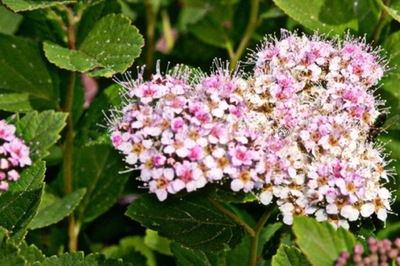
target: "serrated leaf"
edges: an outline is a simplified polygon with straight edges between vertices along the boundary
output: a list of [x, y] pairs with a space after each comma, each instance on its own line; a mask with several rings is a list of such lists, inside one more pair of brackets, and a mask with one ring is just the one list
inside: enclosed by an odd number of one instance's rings
[[7, 9], [3, 6], [0, 6], [0, 33], [7, 34], [13, 34], [17, 29], [21, 21], [22, 21], [23, 17], [19, 14], [14, 13]]
[[328, 1], [312, 0], [307, 1], [289, 0], [274, 0], [274, 3], [280, 8], [289, 16], [306, 27], [312, 30], [318, 29], [319, 32], [328, 34], [331, 33], [342, 34], [349, 29], [354, 30], [358, 30], [357, 20], [354, 14], [353, 9], [354, 0], [332, 0]]
[[74, 189], [81, 188], [87, 188], [86, 193], [78, 209], [79, 210], [80, 218], [83, 222], [89, 222], [105, 212], [114, 204], [122, 191], [128, 179], [128, 174], [117, 174], [120, 170], [124, 169], [124, 164], [114, 149], [108, 145], [95, 145], [74, 150], [73, 165], [73, 185]]
[[157, 232], [150, 229], [146, 229], [146, 231], [144, 239], [144, 243], [149, 247], [154, 250], [155, 250], [160, 253], [169, 256], [173, 255], [172, 254], [170, 248], [171, 241], [165, 238], [160, 236]]
[[43, 191], [44, 183], [43, 183], [45, 167], [43, 162], [38, 162], [21, 172], [19, 181], [10, 183], [10, 187], [8, 191], [0, 193], [0, 225], [10, 231], [12, 236], [26, 229], [28, 225], [34, 217], [38, 208]]
[[126, 237], [121, 240], [118, 245], [114, 245], [106, 248], [103, 251], [107, 258], [116, 258], [114, 259], [121, 258], [125, 262], [130, 262], [134, 265], [140, 265], [155, 266], [157, 265], [155, 256], [152, 250], [146, 246], [142, 237], [136, 236], [131, 237]]
[[336, 259], [338, 258], [342, 251], [346, 251], [351, 252], [353, 247], [356, 243], [355, 238], [349, 231], [341, 227], [336, 230], [329, 222], [323, 222], [321, 223], [312, 218], [306, 217], [294, 217], [293, 231], [296, 237], [296, 241], [300, 249], [306, 256], [309, 262], [313, 265], [323, 266], [326, 265], [333, 265]]
[[120, 72], [125, 72], [128, 67], [132, 65], [135, 58], [139, 56], [143, 42], [143, 38], [136, 27], [131, 24], [130, 20], [122, 15], [111, 14], [104, 17], [95, 24], [80, 46], [77, 50], [70, 50], [53, 43], [48, 42], [44, 42], [44, 50], [48, 60], [59, 67], [72, 71], [85, 72], [90, 71], [87, 76], [103, 76], [110, 77], [114, 74]]
[[78, 205], [82, 199], [87, 189], [83, 188], [75, 190], [70, 194], [61, 199], [57, 198], [55, 201], [50, 204], [46, 205], [42, 207], [42, 203], [39, 207], [39, 211], [31, 223], [29, 227], [31, 229], [36, 229], [45, 227], [58, 222], [69, 215]]
[[59, 134], [65, 125], [65, 121], [67, 117], [67, 113], [56, 112], [49, 110], [39, 113], [35, 111], [27, 114], [16, 124], [19, 133], [21, 133], [25, 141], [30, 145], [31, 151], [31, 157], [33, 161], [37, 160], [46, 156], [49, 154], [48, 149], [60, 138]]
[[41, 1], [33, 0], [3, 0], [2, 2], [8, 7], [15, 12], [16, 12], [39, 9], [46, 8], [59, 5], [64, 5], [77, 2], [76, 0], [60, 0], [56, 1], [52, 0], [39, 0]]
[[25, 259], [24, 261], [23, 257], [18, 254], [19, 250], [14, 244], [9, 242], [9, 238], [7, 230], [3, 228], [0, 225], [0, 265], [5, 266], [25, 265]]
[[397, 0], [389, 2], [390, 4], [390, 6], [386, 6], [382, 0], [378, 0], [378, 2], [385, 11], [394, 19], [399, 22], [400, 22], [400, 1]]
[[194, 250], [187, 247], [182, 246], [175, 242], [171, 244], [171, 249], [177, 262], [177, 265], [184, 266], [190, 266], [194, 265], [199, 266], [210, 266], [219, 265], [219, 266], [230, 265], [224, 263], [223, 256], [225, 254], [213, 253], [209, 252], [209, 253], [199, 250]]
[[[239, 243], [244, 234], [243, 229], [215, 207], [206, 199], [201, 195], [189, 195], [183, 198], [171, 198], [163, 202], [158, 201], [154, 195], [147, 194], [134, 201], [130, 204], [126, 213], [127, 216], [139, 222], [143, 225], [153, 230], [157, 231], [160, 235], [176, 241], [187, 247], [197, 250], [210, 251], [216, 251], [233, 248]], [[187, 236], [190, 232], [190, 237]]]
[[278, 250], [276, 255], [273, 256], [271, 265], [274, 266], [278, 266], [297, 265], [301, 265], [303, 266], [310, 265], [305, 256], [301, 252], [298, 248], [285, 245], [281, 245]]
[[45, 258], [44, 254], [35, 246], [34, 245], [30, 245], [28, 246], [24, 240], [19, 246], [19, 254], [30, 264], [34, 263], [35, 262], [42, 262]]
[[41, 106], [55, 107], [57, 103], [57, 94], [53, 87], [53, 83], [42, 56], [38, 43], [31, 40], [13, 36], [9, 36], [0, 34], [0, 89], [12, 93], [19, 93], [29, 95], [29, 103], [25, 103], [25, 106], [32, 105], [32, 102]]
[[122, 262], [122, 260], [111, 259], [107, 259], [103, 254], [91, 254], [85, 257], [83, 252], [74, 252], [72, 253], [66, 253], [59, 256], [53, 256], [45, 259], [42, 263], [43, 266], [62, 266], [67, 265], [82, 266], [86, 265], [95, 266], [117, 266], [130, 265], [130, 264]]

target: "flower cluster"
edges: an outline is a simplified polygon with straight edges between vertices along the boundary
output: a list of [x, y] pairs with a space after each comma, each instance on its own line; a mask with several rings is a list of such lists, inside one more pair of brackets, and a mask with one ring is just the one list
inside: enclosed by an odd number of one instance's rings
[[276, 200], [286, 224], [291, 224], [294, 215], [314, 215], [318, 221], [328, 220], [334, 225], [348, 227], [348, 222], [376, 214], [378, 218], [384, 221], [390, 208], [391, 193], [381, 185], [388, 180], [387, 163], [381, 147], [372, 141], [371, 130], [380, 114], [379, 108], [383, 103], [374, 97], [372, 88], [384, 74], [385, 66], [377, 52], [361, 40], [354, 40], [347, 36], [342, 43], [338, 40], [328, 41], [316, 35], [310, 37], [284, 32], [281, 39], [268, 40], [250, 57], [255, 66], [254, 73], [247, 75], [229, 72], [226, 67], [220, 66], [210, 75], [192, 75], [188, 69], [178, 66], [169, 74], [163, 76], [159, 70], [149, 81], [144, 81], [141, 74], [137, 80], [129, 78], [119, 82], [125, 89], [123, 93], [124, 104], [122, 109], [113, 110], [109, 123], [112, 143], [125, 157], [125, 162], [133, 168], [141, 170], [140, 178], [161, 201], [182, 190], [193, 191], [213, 182], [228, 181], [233, 191], [253, 192], [258, 195], [261, 202], [266, 205]]
[[348, 227], [348, 221], [355, 221], [361, 217], [368, 217], [376, 212], [378, 218], [384, 221], [390, 208], [391, 195], [389, 191], [380, 185], [388, 180], [388, 174], [385, 169], [386, 163], [381, 147], [371, 142], [370, 131], [380, 113], [378, 107], [384, 103], [375, 99], [371, 87], [377, 83], [385, 70], [384, 64], [375, 51], [361, 40], [353, 40], [347, 36], [343, 42], [323, 40], [315, 34], [312, 38], [284, 32], [281, 40], [267, 41], [252, 57], [256, 67], [245, 97], [249, 107], [259, 113], [263, 113], [270, 123], [268, 127], [255, 121], [250, 124], [264, 134], [265, 143], [275, 137], [274, 143], [269, 143], [265, 148], [267, 152], [265, 163], [270, 169], [260, 196], [261, 202], [268, 204], [275, 196], [285, 223], [292, 224], [293, 215], [314, 215], [318, 221], [329, 220], [333, 225]]
[[9, 125], [5, 120], [0, 120], [0, 192], [9, 190], [9, 182], [17, 181], [20, 177], [19, 172], [20, 169], [26, 166], [31, 165], [31, 160], [29, 156], [29, 148], [25, 145], [23, 140], [15, 136], [15, 131], [16, 129], [14, 125]]
[[378, 240], [374, 238], [370, 237], [367, 242], [369, 254], [364, 254], [364, 249], [362, 245], [358, 244], [354, 246], [352, 256], [347, 252], [342, 252], [340, 256], [336, 261], [335, 265], [338, 266], [353, 264], [356, 265], [400, 265], [400, 238], [397, 238], [393, 243], [388, 239]]

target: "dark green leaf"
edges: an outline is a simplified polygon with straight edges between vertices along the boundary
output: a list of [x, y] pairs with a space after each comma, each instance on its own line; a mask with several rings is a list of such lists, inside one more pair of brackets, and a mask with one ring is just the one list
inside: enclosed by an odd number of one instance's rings
[[388, 54], [390, 54], [390, 58], [389, 65], [392, 69], [385, 77], [382, 82], [384, 91], [385, 92], [389, 93], [388, 97], [384, 97], [389, 100], [387, 103], [392, 106], [395, 110], [399, 110], [400, 106], [400, 93], [399, 89], [400, 77], [400, 67], [396, 67], [400, 65], [400, 31], [397, 31], [386, 38], [383, 47]]
[[20, 106], [25, 107], [35, 105], [53, 107], [57, 105], [57, 94], [54, 90], [52, 80], [43, 59], [38, 43], [30, 40], [18, 37], [4, 35], [0, 34], [0, 89], [15, 93], [22, 93], [26, 99], [29, 95], [29, 103], [21, 103], [21, 101], [25, 99], [20, 99]]
[[[74, 191], [70, 194], [61, 199], [59, 198], [54, 199], [50, 204], [40, 204], [38, 213], [31, 223], [29, 227], [31, 229], [35, 229], [45, 227], [58, 222], [69, 215], [78, 205], [85, 193], [85, 189], [84, 188], [78, 189]], [[49, 193], [45, 193], [44, 196], [45, 196]]]
[[103, 76], [110, 77], [114, 74], [120, 72], [125, 72], [128, 67], [131, 66], [135, 58], [139, 56], [143, 43], [143, 39], [136, 27], [132, 26], [130, 20], [122, 15], [111, 14], [104, 17], [96, 23], [82, 43], [78, 50], [70, 50], [53, 43], [47, 42], [44, 43], [44, 51], [49, 61], [61, 68], [73, 71], [85, 72], [90, 71], [88, 76]]
[[[44, 183], [43, 183], [45, 167], [43, 162], [37, 162], [30, 167], [24, 170], [20, 175], [20, 181], [10, 183], [9, 191], [0, 193], [0, 226], [1, 226], [9, 230], [12, 236], [18, 233], [24, 232], [28, 225], [36, 214], [43, 192]], [[20, 233], [17, 237], [23, 237]]]
[[20, 250], [19, 254], [30, 264], [34, 263], [35, 262], [42, 262], [45, 258], [45, 257], [41, 251], [35, 246], [34, 245], [30, 245], [28, 246], [25, 241], [21, 243], [19, 247]]
[[124, 164], [116, 152], [111, 146], [105, 145], [96, 145], [74, 150], [73, 165], [73, 185], [74, 189], [81, 188], [86, 188], [86, 193], [78, 209], [80, 214], [80, 219], [85, 222], [89, 222], [105, 212], [114, 204], [121, 193], [128, 179], [128, 174], [119, 174], [118, 172], [124, 169]]
[[299, 265], [303, 266], [310, 265], [305, 256], [301, 252], [298, 248], [285, 245], [281, 245], [278, 250], [276, 256], [275, 254], [272, 258], [272, 266], [278, 266], [295, 265]]
[[331, 33], [342, 34], [349, 29], [354, 30], [358, 30], [357, 20], [353, 11], [354, 0], [311, 0], [307, 1], [289, 0], [274, 0], [274, 3], [280, 8], [289, 16], [306, 27], [312, 30], [318, 30], [323, 33]]
[[329, 265], [333, 265], [336, 259], [338, 258], [342, 251], [346, 251], [350, 252], [355, 244], [355, 237], [350, 232], [343, 228], [334, 229], [332, 225], [327, 222], [323, 222], [321, 223], [312, 218], [306, 217], [294, 217], [293, 231], [297, 239], [296, 241], [300, 249], [306, 256], [311, 264], [320, 266]]
[[107, 258], [116, 258], [114, 259], [121, 258], [125, 262], [130, 262], [134, 265], [139, 265], [156, 266], [156, 261], [155, 256], [153, 252], [150, 248], [146, 246], [142, 237], [136, 236], [131, 237], [127, 237], [120, 240], [119, 245], [114, 245], [106, 248], [103, 251]]
[[12, 10], [16, 12], [31, 10], [45, 8], [52, 7], [50, 6], [64, 5], [77, 2], [75, 1], [77, 0], [60, 0], [56, 1], [52, 0], [39, 0], [41, 1], [33, 0], [3, 0], [3, 3]]
[[358, 1], [356, 6], [355, 4], [354, 7], [354, 11], [356, 16], [358, 20], [358, 26], [359, 24], [358, 32], [362, 33], [367, 35], [367, 39], [372, 39], [375, 30], [381, 14], [381, 9], [375, 0], [365, 0], [363, 1]]
[[3, 6], [0, 5], [0, 33], [7, 34], [13, 34], [17, 29], [19, 25], [23, 18], [23, 17], [19, 14], [14, 13], [7, 9]]
[[18, 131], [22, 133], [23, 137], [28, 145], [30, 145], [31, 151], [31, 157], [34, 161], [40, 158], [47, 156], [49, 152], [47, 151], [51, 146], [55, 144], [60, 137], [59, 133], [64, 128], [67, 115], [66, 113], [56, 112], [50, 110], [39, 113], [37, 112], [31, 112], [27, 114], [21, 119], [17, 125]]
[[[158, 232], [160, 235], [176, 241], [183, 245], [196, 250], [211, 251], [216, 251], [233, 248], [240, 242], [243, 236], [243, 229], [221, 212], [202, 195], [189, 195], [183, 198], [172, 198], [160, 203], [154, 195], [144, 195], [140, 198], [134, 201], [128, 208], [126, 215], [147, 227]], [[190, 237], [187, 236], [190, 232]]]

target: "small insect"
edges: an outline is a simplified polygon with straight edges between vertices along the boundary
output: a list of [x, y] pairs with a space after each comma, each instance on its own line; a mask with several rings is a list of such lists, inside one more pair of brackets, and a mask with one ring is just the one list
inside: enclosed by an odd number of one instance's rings
[[289, 134], [290, 133], [289, 129], [286, 128], [286, 127], [283, 127], [279, 128], [278, 132], [278, 136], [281, 140], [282, 139], [286, 138]]
[[[398, 121], [400, 117], [400, 115], [397, 115], [391, 118], [387, 123], [386, 122], [387, 120], [387, 113], [383, 112], [377, 117], [374, 123], [371, 127], [368, 133], [367, 138], [367, 142], [373, 142], [379, 134], [386, 130], [387, 129]], [[386, 124], [386, 126], [384, 127], [382, 126]]]

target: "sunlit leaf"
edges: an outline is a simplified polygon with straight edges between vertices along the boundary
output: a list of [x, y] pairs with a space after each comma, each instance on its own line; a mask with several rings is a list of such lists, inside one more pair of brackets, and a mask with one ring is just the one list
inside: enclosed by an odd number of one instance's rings
[[281, 245], [278, 250], [276, 255], [273, 256], [271, 265], [274, 266], [298, 265], [307, 266], [305, 265], [310, 265], [305, 256], [301, 252], [298, 248], [285, 245]]
[[77, 0], [60, 0], [56, 1], [52, 0], [39, 0], [41, 1], [33, 0], [2, 0], [3, 3], [12, 10], [16, 12], [31, 10], [45, 8], [52, 7], [50, 6], [64, 5], [77, 2], [75, 1]]

